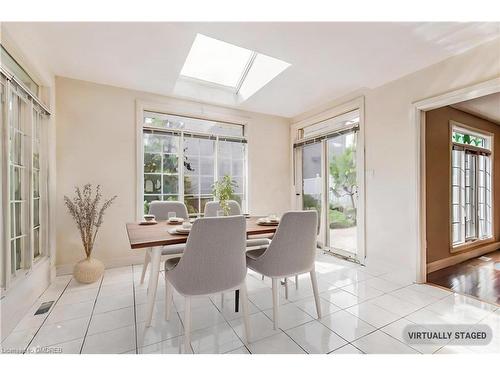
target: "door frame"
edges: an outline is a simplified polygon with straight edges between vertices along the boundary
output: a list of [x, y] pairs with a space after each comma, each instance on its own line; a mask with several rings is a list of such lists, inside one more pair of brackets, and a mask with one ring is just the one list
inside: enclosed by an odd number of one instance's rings
[[417, 244], [417, 270], [416, 281], [424, 284], [427, 280], [426, 212], [426, 185], [425, 144], [425, 112], [442, 107], [500, 92], [500, 78], [495, 78], [476, 84], [472, 85], [440, 95], [422, 100], [412, 103], [412, 107], [411, 112], [412, 118], [411, 122], [415, 132], [415, 169], [416, 175], [415, 194], [416, 198], [415, 203], [415, 207], [417, 214], [415, 223], [417, 228], [415, 240]]
[[[359, 123], [359, 130], [357, 136], [357, 156], [358, 196], [357, 219], [357, 260], [364, 265], [367, 256], [366, 243], [366, 215], [365, 207], [366, 203], [365, 176], [365, 97], [361, 96], [297, 122], [291, 124], [291, 136], [290, 157], [292, 169], [291, 178], [291, 184], [293, 188], [291, 192], [291, 204], [294, 209], [298, 210], [302, 209], [302, 188], [301, 159], [296, 160], [295, 153], [293, 146], [294, 142], [298, 140], [302, 129], [328, 119], [340, 116], [346, 113], [358, 110], [360, 118]], [[322, 210], [320, 237], [322, 241], [326, 241], [326, 234], [324, 230], [327, 220], [327, 210]], [[323, 194], [322, 200], [323, 208], [328, 200], [328, 196]], [[322, 159], [322, 173], [325, 174], [326, 168], [326, 163]], [[326, 187], [326, 175], [324, 175], [324, 184]], [[325, 153], [325, 145], [323, 145], [322, 153]]]

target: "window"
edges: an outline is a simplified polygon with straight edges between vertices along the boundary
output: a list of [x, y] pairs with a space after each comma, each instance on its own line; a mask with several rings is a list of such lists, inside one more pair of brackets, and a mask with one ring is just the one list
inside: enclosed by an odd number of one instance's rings
[[227, 174], [238, 184], [235, 190], [235, 197], [245, 211], [246, 205], [246, 142], [243, 125], [145, 111], [143, 120], [143, 191], [144, 213], [148, 212], [150, 202], [156, 200], [173, 200], [184, 201], [190, 214], [195, 215], [203, 213], [205, 202], [215, 200], [212, 191], [214, 182]]
[[452, 122], [452, 167], [452, 243], [454, 247], [473, 241], [492, 238], [492, 164], [491, 160], [492, 142], [492, 137], [481, 133], [463, 128], [456, 123]]
[[220, 86], [228, 89], [241, 96], [244, 101], [259, 90], [291, 65], [278, 59], [221, 41], [198, 33], [181, 71], [181, 76]]
[[25, 248], [27, 240], [26, 236], [27, 229], [25, 224], [27, 215], [27, 207], [26, 196], [28, 191], [26, 181], [26, 166], [25, 153], [26, 145], [25, 141], [27, 136], [24, 131], [24, 124], [23, 117], [26, 113], [27, 105], [25, 101], [16, 92], [12, 91], [8, 98], [9, 120], [9, 152], [10, 190], [9, 194], [10, 208], [10, 247], [11, 273], [14, 274], [22, 268], [24, 262]]
[[[45, 254], [46, 234], [47, 227], [45, 218], [47, 197], [46, 181], [47, 175], [45, 160], [45, 126], [48, 113], [38, 103], [31, 90], [34, 86], [25, 80], [26, 76], [11, 76], [12, 73], [21, 74], [20, 67], [11, 57], [6, 62], [2, 59], [1, 84], [1, 104], [2, 122], [6, 127], [7, 138], [4, 143], [8, 156], [5, 160], [5, 164], [1, 166], [3, 180], [8, 182], [8, 189], [2, 192], [8, 205], [4, 208], [7, 213], [6, 220], [5, 253], [1, 255], [6, 261], [2, 270], [2, 286], [7, 287], [11, 280], [18, 277], [23, 270], [30, 269], [35, 261], [39, 259]], [[2, 48], [2, 58], [7, 52]]]

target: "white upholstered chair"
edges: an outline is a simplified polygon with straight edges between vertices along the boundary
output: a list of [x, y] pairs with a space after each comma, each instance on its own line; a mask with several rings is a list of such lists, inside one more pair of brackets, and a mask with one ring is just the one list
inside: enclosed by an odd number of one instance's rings
[[[149, 208], [149, 214], [155, 215], [156, 220], [168, 220], [168, 212], [175, 212], [177, 217], [185, 219], [188, 219], [188, 213], [186, 205], [182, 202], [174, 201], [151, 201]], [[185, 244], [181, 244], [177, 245], [163, 246], [161, 254], [163, 256], [170, 256], [182, 253], [185, 247]], [[151, 253], [150, 249], [146, 249], [145, 257], [140, 282], [143, 283], [148, 266], [151, 260]]]
[[318, 317], [321, 318], [321, 308], [317, 284], [315, 268], [317, 222], [317, 211], [292, 211], [284, 214], [281, 219], [273, 239], [266, 249], [262, 249], [252, 250], [247, 252], [247, 266], [254, 271], [272, 279], [273, 311], [274, 328], [279, 329], [279, 323], [278, 310], [279, 304], [279, 283], [280, 279], [286, 278], [309, 272], [310, 274], [312, 285]]
[[[221, 209], [220, 205], [218, 201], [210, 201], [205, 204], [204, 215], [206, 217], [216, 217], [218, 213]], [[262, 237], [260, 238], [247, 238], [246, 245], [248, 247], [259, 247], [268, 246], [271, 241], [267, 238]], [[227, 201], [229, 208], [229, 216], [242, 215], [241, 207], [237, 201], [233, 200], [229, 200]]]
[[185, 353], [190, 352], [191, 308], [191, 298], [236, 290], [240, 290], [246, 338], [248, 342], [250, 336], [248, 314], [248, 304], [245, 278], [247, 272], [245, 254], [246, 223], [244, 216], [228, 216], [224, 217], [202, 218], [197, 220], [193, 225], [182, 257], [169, 259], [165, 263], [165, 280], [166, 284], [165, 317], [168, 321], [170, 315], [173, 293], [173, 288], [185, 298], [184, 321], [184, 330], [185, 338], [184, 343]]

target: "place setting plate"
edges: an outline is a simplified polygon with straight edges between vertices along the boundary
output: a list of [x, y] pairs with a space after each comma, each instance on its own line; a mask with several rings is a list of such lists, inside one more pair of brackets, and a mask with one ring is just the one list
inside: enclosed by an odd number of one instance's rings
[[182, 226], [178, 226], [168, 230], [169, 233], [175, 235], [185, 235], [190, 233], [191, 229], [192, 228], [183, 228]]
[[152, 220], [148, 221], [144, 220], [145, 221], [142, 221], [138, 224], [141, 225], [154, 225], [158, 223], [156, 220]]
[[267, 217], [265, 218], [261, 218], [257, 220], [257, 225], [268, 226], [275, 226], [279, 225], [279, 219], [271, 219]]
[[178, 225], [183, 223], [184, 221], [184, 219], [182, 218], [171, 218], [167, 220], [167, 224], [172, 225]]

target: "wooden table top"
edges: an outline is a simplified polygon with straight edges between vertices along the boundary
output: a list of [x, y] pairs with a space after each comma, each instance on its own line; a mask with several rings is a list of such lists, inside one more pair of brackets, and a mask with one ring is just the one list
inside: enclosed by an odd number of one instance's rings
[[[160, 221], [156, 224], [150, 225], [141, 225], [138, 223], [127, 223], [126, 228], [131, 248], [136, 249], [186, 243], [188, 235], [170, 234], [168, 230], [175, 226], [164, 221]], [[277, 226], [268, 226], [258, 225], [257, 220], [261, 217], [250, 217], [246, 219], [246, 229], [247, 235], [254, 235], [274, 233], [276, 230]]]

